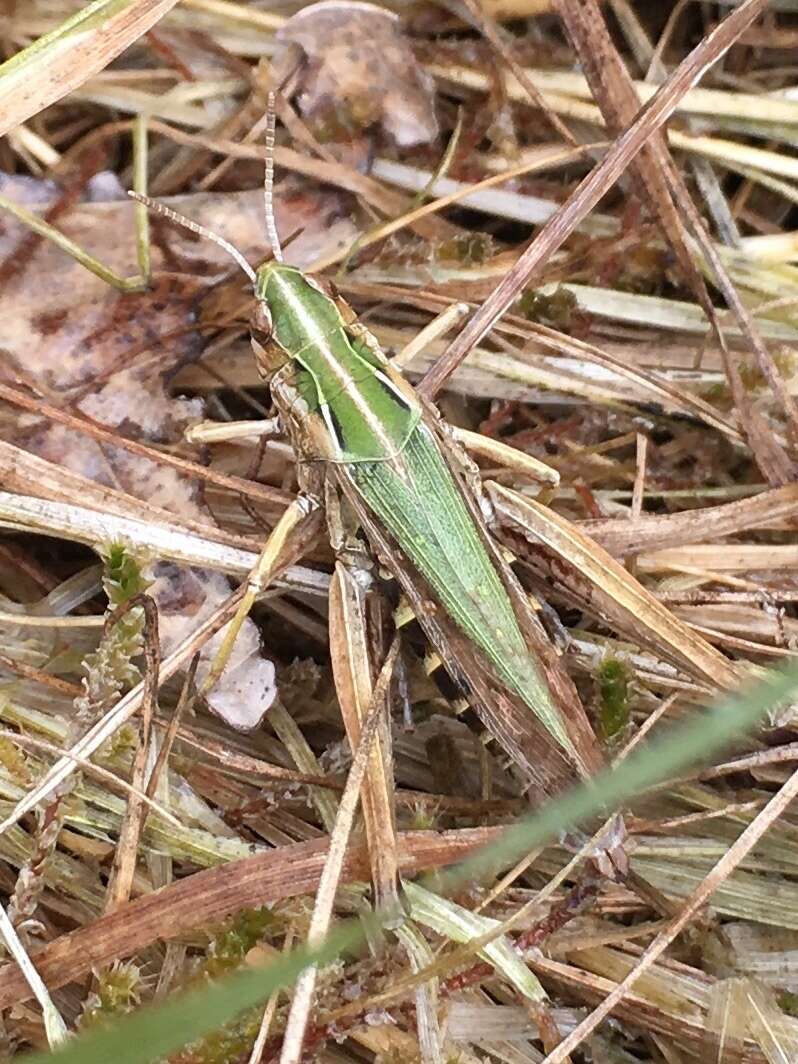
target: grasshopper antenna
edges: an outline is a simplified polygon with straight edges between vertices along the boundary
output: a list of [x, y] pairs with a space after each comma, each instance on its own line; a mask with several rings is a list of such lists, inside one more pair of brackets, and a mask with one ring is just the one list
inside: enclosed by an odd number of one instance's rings
[[275, 223], [273, 199], [274, 173], [274, 157], [276, 110], [276, 97], [274, 91], [270, 90], [268, 94], [265, 141], [266, 152], [264, 182], [264, 199], [265, 219], [267, 234], [274, 258], [278, 262], [283, 262], [283, 255]]
[[154, 212], [167, 218], [185, 228], [213, 242], [227, 252], [247, 275], [254, 285], [257, 279], [255, 272], [242, 254], [228, 241], [196, 222], [164, 205], [159, 202], [137, 192], [129, 191], [128, 195]]

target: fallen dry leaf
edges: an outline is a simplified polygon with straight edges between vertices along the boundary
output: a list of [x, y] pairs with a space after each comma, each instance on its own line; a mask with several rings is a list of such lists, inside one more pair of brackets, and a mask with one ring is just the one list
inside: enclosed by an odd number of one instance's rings
[[358, 132], [378, 126], [401, 147], [432, 142], [438, 134], [438, 122], [435, 113], [433, 80], [417, 62], [398, 17], [385, 9], [357, 0], [323, 0], [299, 11], [275, 35], [283, 45], [294, 44], [301, 48], [306, 61], [298, 76], [298, 103], [302, 113], [320, 134], [339, 131]]

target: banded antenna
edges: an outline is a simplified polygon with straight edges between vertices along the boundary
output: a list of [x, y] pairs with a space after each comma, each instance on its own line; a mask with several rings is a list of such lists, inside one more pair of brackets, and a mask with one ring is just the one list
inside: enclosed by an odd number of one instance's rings
[[149, 209], [169, 219], [179, 225], [213, 242], [229, 254], [255, 285], [257, 280], [256, 273], [241, 252], [229, 242], [205, 227], [155, 200], [134, 191], [129, 191], [128, 195], [133, 199], [141, 203]]
[[268, 239], [271, 246], [273, 257], [278, 262], [283, 262], [283, 255], [275, 222], [273, 196], [274, 176], [274, 157], [276, 110], [276, 97], [274, 91], [270, 90], [268, 94], [265, 140], [266, 154], [264, 180], [264, 199], [265, 221]]

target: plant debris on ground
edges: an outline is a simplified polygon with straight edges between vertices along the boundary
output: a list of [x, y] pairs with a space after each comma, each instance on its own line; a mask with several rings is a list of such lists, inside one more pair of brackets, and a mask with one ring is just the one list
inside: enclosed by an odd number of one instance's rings
[[[470, 451], [504, 551], [539, 618], [550, 658], [572, 680], [605, 762], [618, 770], [685, 724], [733, 694], [794, 659], [798, 645], [798, 16], [789, 4], [638, 4], [611, 0], [459, 0], [444, 4], [269, 4], [252, 0], [10, 0], [0, 17], [0, 401], [0, 915], [0, 1059], [17, 1060], [100, 1030], [269, 966], [377, 909], [361, 936], [273, 990], [151, 1051], [123, 1042], [117, 1059], [192, 1064], [268, 1061], [572, 1064], [783, 1064], [798, 1060], [798, 715], [788, 699], [713, 755], [687, 748], [683, 769], [616, 809], [604, 806], [491, 873], [446, 880], [444, 872], [501, 839], [510, 824], [558, 799], [445, 667], [378, 555], [366, 640], [348, 612], [362, 591], [344, 582], [323, 523], [317, 521], [244, 624], [219, 682], [211, 664], [263, 543], [305, 483], [252, 356], [252, 287], [222, 247], [129, 200], [134, 187], [233, 245], [254, 267], [271, 257], [263, 194], [269, 92], [277, 92], [274, 209], [287, 261], [329, 280]], [[463, 303], [468, 315], [447, 334], [404, 351], [437, 314]]]

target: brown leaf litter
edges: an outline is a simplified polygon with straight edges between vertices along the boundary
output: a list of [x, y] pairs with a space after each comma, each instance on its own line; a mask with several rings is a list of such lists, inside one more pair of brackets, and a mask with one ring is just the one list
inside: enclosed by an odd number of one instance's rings
[[[796, 431], [795, 102], [790, 98], [794, 15], [756, 0], [728, 9], [529, 0], [416, 6], [401, 13], [354, 0], [330, 0], [283, 13], [241, 0], [127, 1], [127, 12], [53, 55], [28, 83], [0, 78], [10, 133], [0, 146], [1, 194], [34, 210], [124, 278], [137, 271], [130, 129], [146, 117], [149, 191], [234, 244], [254, 266], [269, 255], [262, 213], [264, 94], [279, 87], [276, 216], [291, 262], [320, 267], [392, 355], [452, 303], [468, 303], [471, 321], [452, 339], [437, 338], [410, 359], [407, 374], [451, 423], [484, 437], [476, 457], [496, 540], [524, 589], [517, 602], [553, 686], [608, 763], [660, 738], [680, 718], [796, 650]], [[316, 536], [258, 605], [208, 706], [174, 682], [198, 653], [200, 684], [244, 572], [296, 493], [302, 473], [286, 443], [244, 424], [238, 438], [189, 444], [184, 430], [210, 418], [218, 430], [272, 414], [247, 341], [251, 292], [219, 247], [151, 217], [152, 285], [120, 294], [7, 214], [0, 215], [0, 477], [2, 481], [0, 773], [4, 817], [45, 797], [42, 826], [28, 812], [0, 836], [0, 888], [31, 903], [18, 929], [66, 1025], [76, 1030], [128, 960], [140, 975], [118, 1013], [276, 954], [378, 899], [395, 903], [399, 881], [455, 863], [503, 832], [553, 765], [531, 724], [520, 743], [503, 693], [456, 683], [474, 650], [445, 618], [433, 652], [414, 618], [431, 594], [419, 581], [397, 591], [390, 541], [371, 528], [378, 559], [367, 591]], [[343, 1061], [505, 1061], [786, 1062], [798, 1054], [795, 715], [790, 705], [719, 758], [638, 797], [620, 817], [574, 829], [489, 879], [440, 893], [437, 931], [415, 918], [306, 981], [292, 1014], [288, 998], [240, 1019], [171, 1058], [173, 1064], [249, 1060], [263, 1024], [261, 1060], [299, 1060], [304, 1049]], [[128, 676], [110, 713], [80, 734], [79, 680], [143, 609], [146, 660]], [[153, 582], [109, 626], [95, 554], [110, 529], [127, 529]], [[45, 1040], [40, 1010], [19, 968], [0, 965], [1, 1043], [9, 1058]], [[74, 11], [61, 0], [15, 5], [1, 27], [9, 55]], [[51, 750], [69, 746], [133, 783], [121, 793]], [[378, 677], [388, 646], [397, 655], [392, 696]], [[149, 807], [138, 796], [161, 749]], [[537, 461], [505, 465], [510, 447]], [[162, 661], [152, 644], [156, 606]]]

